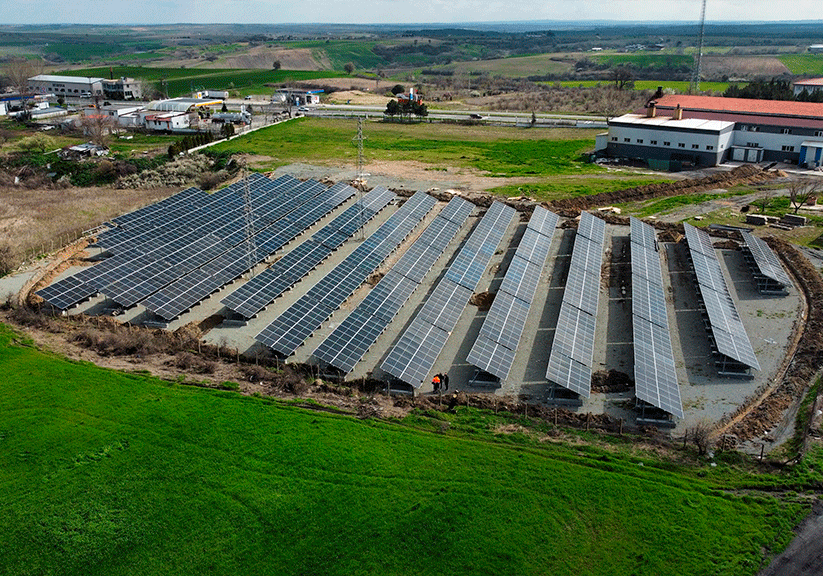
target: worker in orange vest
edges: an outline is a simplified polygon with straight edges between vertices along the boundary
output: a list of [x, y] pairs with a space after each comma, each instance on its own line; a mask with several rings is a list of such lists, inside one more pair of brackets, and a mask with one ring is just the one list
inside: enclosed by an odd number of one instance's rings
[[436, 374], [432, 380], [433, 390], [435, 393], [439, 392], [440, 388], [441, 380], [439, 374]]

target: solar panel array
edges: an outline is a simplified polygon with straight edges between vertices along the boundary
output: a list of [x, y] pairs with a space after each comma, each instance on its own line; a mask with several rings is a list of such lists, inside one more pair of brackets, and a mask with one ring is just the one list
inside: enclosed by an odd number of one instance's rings
[[336, 250], [352, 235], [393, 200], [396, 195], [384, 187], [377, 187], [363, 196], [362, 205], [359, 201], [351, 206], [316, 233], [312, 237], [223, 299], [222, 303], [228, 308], [248, 319], [256, 315], [279, 296], [298, 282]]
[[502, 380], [506, 379], [510, 372], [541, 274], [547, 259], [553, 235], [559, 219], [557, 215], [541, 207], [536, 207], [527, 227], [479, 333], [478, 337], [467, 358], [469, 362]]
[[[241, 242], [216, 259], [204, 266], [193, 271], [151, 295], [142, 303], [146, 308], [166, 320], [175, 318], [212, 293], [241, 275], [249, 269], [247, 254], [247, 246]], [[291, 219], [287, 216], [273, 221], [281, 225], [268, 227], [254, 234], [257, 253], [256, 263], [293, 240], [307, 228], [341, 204], [355, 193], [354, 189], [346, 185], [338, 184], [322, 195], [313, 197], [301, 207], [300, 214]], [[255, 229], [260, 220], [256, 218]]]
[[546, 379], [587, 398], [590, 396], [594, 341], [599, 294], [603, 248], [605, 233], [605, 222], [584, 211], [579, 224], [557, 325], [546, 374]]
[[514, 209], [498, 202], [494, 202], [470, 235], [450, 266], [409, 326], [404, 332], [381, 366], [384, 371], [413, 386], [419, 387], [427, 377], [495, 252], [515, 213]]
[[788, 275], [780, 263], [779, 259], [766, 242], [746, 231], [741, 231], [743, 239], [754, 260], [760, 274], [778, 283], [785, 287], [791, 286], [792, 282]]
[[711, 333], [719, 353], [750, 367], [759, 370], [759, 364], [728, 288], [709, 236], [705, 231], [684, 223], [687, 239], [700, 293], [708, 316]]
[[683, 412], [670, 336], [661, 266], [654, 228], [635, 218], [631, 218], [632, 306], [634, 338], [635, 382], [637, 398], [678, 418], [683, 418]]
[[42, 291], [45, 299], [54, 305], [66, 309], [99, 291], [126, 308], [142, 301], [162, 288], [200, 268], [205, 268], [198, 279], [185, 278], [177, 287], [172, 296], [180, 301], [186, 289], [206, 295], [213, 290], [203, 291], [215, 282], [214, 276], [231, 279], [241, 273], [239, 259], [248, 268], [244, 248], [238, 246], [245, 242], [244, 190], [248, 186], [252, 207], [257, 253], [263, 257], [281, 246], [299, 232], [296, 225], [304, 211], [310, 211], [333, 197], [339, 203], [346, 187], [339, 184], [330, 190], [315, 181], [301, 182], [287, 175], [274, 181], [259, 175], [253, 175], [210, 195], [199, 195], [189, 190], [182, 193], [184, 198], [178, 202], [167, 202], [164, 210], [150, 207], [123, 217], [111, 234], [104, 232], [101, 242], [112, 257]]
[[411, 232], [436, 203], [435, 199], [422, 192], [417, 192], [374, 233], [303, 296], [255, 337], [258, 341], [285, 356], [291, 355], [368, 277], [396, 248]]
[[474, 205], [455, 196], [392, 268], [358, 306], [315, 350], [314, 356], [347, 373], [351, 371], [390, 323], [445, 250], [473, 210]]

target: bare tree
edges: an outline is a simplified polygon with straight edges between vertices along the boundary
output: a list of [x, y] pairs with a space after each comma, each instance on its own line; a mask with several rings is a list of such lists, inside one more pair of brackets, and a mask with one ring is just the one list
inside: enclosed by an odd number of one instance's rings
[[760, 213], [763, 214], [770, 205], [772, 201], [774, 193], [773, 191], [767, 191], [761, 196], [754, 200], [752, 203], [754, 206], [758, 207]]
[[110, 135], [117, 130], [117, 125], [114, 119], [97, 108], [91, 114], [82, 114], [78, 122], [84, 134], [88, 136], [93, 143], [106, 148]]
[[812, 198], [816, 197], [823, 188], [823, 184], [820, 180], [802, 179], [790, 181], [789, 188], [789, 195], [790, 201], [794, 209], [794, 214], [797, 214], [800, 208], [809, 202]]
[[704, 419], [686, 430], [686, 437], [694, 443], [698, 450], [699, 455], [705, 455], [711, 447], [711, 427]]
[[17, 57], [9, 60], [4, 67], [3, 73], [8, 79], [10, 86], [19, 93], [24, 95], [28, 90], [28, 79], [41, 73], [43, 64], [42, 60], [36, 59], [29, 59], [21, 57]]

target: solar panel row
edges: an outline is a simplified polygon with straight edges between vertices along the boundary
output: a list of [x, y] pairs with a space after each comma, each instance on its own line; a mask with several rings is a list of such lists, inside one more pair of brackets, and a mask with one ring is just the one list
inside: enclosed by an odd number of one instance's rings
[[222, 302], [225, 306], [247, 319], [253, 317], [284, 292], [289, 289], [323, 261], [347, 239], [385, 207], [395, 197], [394, 193], [383, 187], [377, 187], [363, 197], [362, 206], [359, 201], [351, 206], [316, 233], [308, 240], [284, 256], [274, 264], [224, 298]]
[[765, 241], [753, 235], [746, 231], [742, 232], [743, 239], [755, 262], [761, 274], [786, 287], [791, 286], [791, 280], [775, 254]]
[[[143, 303], [147, 309], [167, 320], [175, 318], [212, 293], [249, 270], [246, 247], [244, 243], [240, 243], [211, 263], [188, 274], [148, 297]], [[329, 190], [329, 194], [316, 197], [302, 206], [300, 217], [282, 227], [275, 225], [269, 226], [255, 235], [258, 261], [273, 253], [292, 240], [355, 193], [354, 189], [347, 186]]]
[[[50, 303], [65, 309], [98, 292], [102, 292], [124, 306], [131, 306], [166, 284], [228, 251], [232, 245], [244, 240], [243, 191], [245, 184], [241, 181], [204, 198], [200, 196], [193, 206], [185, 201], [167, 204], [168, 212], [147, 209], [133, 217], [124, 227], [125, 234], [108, 249], [114, 256], [75, 275], [73, 280], [55, 283], [45, 295], [51, 297]], [[326, 188], [314, 182], [301, 183], [290, 177], [273, 182], [256, 174], [248, 179], [253, 182], [253, 198], [257, 208], [258, 230], [267, 226]], [[197, 195], [183, 192], [190, 199]], [[85, 285], [78, 288], [77, 280]]]
[[531, 218], [480, 331], [479, 335], [467, 357], [468, 361], [488, 373], [504, 381], [509, 375], [534, 297], [538, 283], [547, 259], [554, 231], [559, 219], [557, 215], [541, 207], [536, 207]]
[[678, 418], [683, 418], [683, 412], [670, 336], [661, 266], [654, 229], [636, 218], [631, 218], [632, 299], [634, 340], [635, 384], [637, 398]]
[[384, 371], [413, 386], [419, 387], [427, 377], [481, 277], [498, 246], [515, 213], [514, 209], [495, 201], [483, 217], [460, 250], [446, 274], [438, 283], [434, 290], [412, 322], [402, 335], [381, 366]]
[[759, 364], [726, 283], [708, 233], [685, 223], [684, 225], [701, 297], [705, 305], [713, 338], [719, 353], [759, 371]]
[[[455, 196], [386, 275], [358, 306], [315, 350], [314, 356], [347, 373], [351, 371], [390, 323], [449, 244], [474, 208], [470, 203]], [[467, 290], [456, 284], [458, 289]]]
[[590, 396], [593, 351], [599, 295], [603, 247], [605, 235], [605, 222], [586, 212], [582, 212], [571, 258], [570, 267], [546, 374], [547, 379], [586, 398]]
[[435, 199], [419, 191], [404, 203], [382, 226], [295, 303], [256, 336], [258, 341], [285, 356], [289, 356], [350, 296], [417, 225], [436, 203]]

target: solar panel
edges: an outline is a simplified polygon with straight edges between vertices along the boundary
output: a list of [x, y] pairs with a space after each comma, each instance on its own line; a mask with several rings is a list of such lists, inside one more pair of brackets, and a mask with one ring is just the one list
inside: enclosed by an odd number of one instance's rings
[[605, 223], [602, 219], [598, 218], [587, 212], [582, 212], [580, 221], [576, 235], [584, 237], [597, 244], [603, 244], [605, 232]]
[[634, 322], [635, 393], [636, 397], [679, 418], [684, 417], [668, 328], [646, 321]]
[[467, 361], [484, 371], [497, 377], [502, 381], [507, 378], [513, 364], [516, 354], [516, 352], [489, 338], [481, 334], [479, 335], [467, 357]]
[[78, 279], [74, 276], [70, 276], [62, 280], [56, 282], [36, 292], [36, 294], [53, 306], [59, 309], [65, 310], [96, 294], [96, 289]]
[[387, 325], [394, 317], [418, 286], [415, 282], [392, 270], [385, 276], [357, 307], [372, 316], [376, 316], [383, 319]]
[[550, 238], [552, 237], [557, 226], [559, 219], [558, 215], [551, 212], [540, 206], [536, 206], [527, 226], [528, 229], [533, 230], [541, 234]]
[[498, 292], [480, 330], [480, 334], [501, 344], [511, 350], [516, 350], [521, 336], [525, 326], [529, 311], [529, 304], [505, 292]]
[[475, 208], [474, 204], [458, 197], [453, 197], [446, 206], [438, 215], [440, 217], [455, 223], [461, 226], [465, 223], [465, 221]]
[[447, 278], [443, 278], [438, 284], [427, 299], [425, 304], [418, 314], [420, 318], [449, 332], [452, 331], [472, 295], [473, 291], [451, 281]]
[[544, 263], [539, 265], [528, 261], [515, 254], [508, 267], [504, 278], [499, 290], [501, 292], [505, 292], [520, 299], [525, 302], [531, 302], [533, 298], [540, 279]]
[[386, 326], [366, 311], [358, 308], [353, 311], [321, 344], [313, 354], [318, 358], [337, 367], [347, 373], [353, 369]]
[[419, 318], [415, 318], [392, 349], [381, 367], [384, 371], [413, 386], [418, 387], [426, 380], [431, 369], [449, 337], [448, 332]]
[[631, 241], [649, 249], [656, 250], [657, 244], [656, 234], [653, 228], [634, 217], [630, 217], [630, 227]]
[[[527, 227], [521, 239], [516, 252], [518, 256], [526, 260], [533, 262], [542, 268], [547, 258], [551, 242], [551, 237], [540, 233]], [[550, 229], [553, 233], [554, 228]]]
[[[364, 242], [322, 279], [305, 295], [256, 337], [258, 341], [271, 347], [286, 357], [292, 354], [331, 313], [336, 310], [396, 247], [399, 242], [409, 234], [436, 202], [437, 200], [419, 191], [385, 221], [373, 235], [379, 239], [376, 244]], [[314, 299], [322, 302], [329, 312], [318, 321], [314, 316], [307, 323], [299, 319], [299, 314], [292, 312], [292, 308], [309, 307]], [[318, 312], [316, 317], [323, 315]]]
[[761, 369], [725, 281], [709, 237], [707, 233], [688, 224], [684, 224], [701, 296], [707, 311], [711, 330], [719, 353], [755, 369]]
[[654, 283], [662, 284], [662, 277], [660, 271], [660, 259], [659, 254], [654, 247], [650, 248], [638, 243], [631, 241], [631, 260], [632, 274], [639, 278], [642, 278]]
[[601, 274], [603, 242], [598, 243], [582, 236], [576, 236], [570, 264], [571, 269], [587, 270], [599, 276]]
[[590, 397], [592, 371], [590, 367], [583, 364], [565, 355], [552, 353], [549, 360], [546, 376], [549, 381], [554, 382], [586, 398]]
[[662, 287], [658, 284], [648, 281], [641, 277], [636, 277], [633, 279], [632, 292], [632, 302], [633, 314], [638, 316], [662, 327], [667, 328], [668, 324], [665, 295]]
[[286, 356], [291, 354], [332, 314], [333, 309], [325, 303], [303, 297], [299, 300], [256, 336], [256, 340]]
[[396, 346], [392, 350], [382, 365], [383, 370], [416, 387], [426, 378], [467, 303], [478, 282], [503, 236], [515, 212], [512, 208], [495, 202], [479, 222], [458, 254], [446, 275], [442, 278]]
[[787, 287], [792, 285], [791, 279], [783, 268], [778, 258], [766, 242], [744, 230], [742, 234], [744, 241], [750, 251], [761, 274]]
[[563, 297], [563, 303], [570, 305], [587, 312], [592, 315], [596, 315], [599, 300], [600, 282], [600, 275], [579, 267], [572, 266], [569, 271]]

